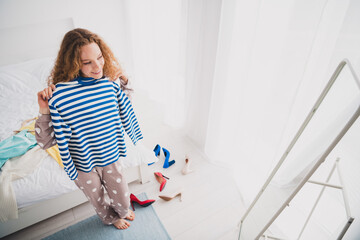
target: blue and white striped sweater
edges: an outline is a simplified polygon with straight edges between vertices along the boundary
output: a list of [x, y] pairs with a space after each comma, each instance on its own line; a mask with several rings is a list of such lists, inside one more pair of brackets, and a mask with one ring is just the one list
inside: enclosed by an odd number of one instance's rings
[[77, 170], [89, 172], [95, 167], [103, 167], [116, 161], [121, 157], [126, 157], [126, 149], [123, 128], [129, 136], [134, 144], [143, 137], [130, 101], [117, 83], [111, 82], [106, 78], [97, 79], [80, 77], [72, 81], [57, 84], [53, 96], [49, 101], [49, 107], [55, 134], [60, 153], [65, 170], [71, 179], [75, 180], [78, 174]]

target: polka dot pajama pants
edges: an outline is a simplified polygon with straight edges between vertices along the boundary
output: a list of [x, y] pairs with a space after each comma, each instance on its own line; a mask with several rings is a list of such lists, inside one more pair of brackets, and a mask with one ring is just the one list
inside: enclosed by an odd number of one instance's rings
[[[83, 191], [95, 209], [96, 213], [100, 217], [104, 224], [110, 225], [122, 218], [126, 218], [130, 204], [128, 185], [121, 172], [121, 168], [118, 162], [116, 162], [104, 167], [96, 167], [89, 173], [78, 171], [78, 176], [74, 183]], [[105, 189], [109, 197], [110, 201], [109, 203], [105, 198]]]

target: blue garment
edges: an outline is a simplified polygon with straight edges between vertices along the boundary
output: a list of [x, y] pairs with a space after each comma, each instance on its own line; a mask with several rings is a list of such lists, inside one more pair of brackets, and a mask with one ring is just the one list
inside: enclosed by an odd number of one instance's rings
[[106, 78], [99, 79], [79, 77], [69, 82], [58, 83], [52, 97], [49, 101], [50, 112], [54, 129], [55, 135], [64, 167], [71, 180], [75, 180], [78, 174], [77, 169], [88, 173], [95, 167], [104, 167], [116, 161], [121, 157], [126, 157], [126, 151], [124, 133], [124, 129], [135, 145], [138, 140], [142, 139], [142, 135], [130, 101], [117, 83], [111, 82]]
[[24, 154], [30, 149], [34, 147], [37, 143], [34, 135], [28, 132], [28, 130], [23, 130], [17, 134], [6, 139], [0, 142], [0, 168], [5, 164], [8, 159], [19, 156]]

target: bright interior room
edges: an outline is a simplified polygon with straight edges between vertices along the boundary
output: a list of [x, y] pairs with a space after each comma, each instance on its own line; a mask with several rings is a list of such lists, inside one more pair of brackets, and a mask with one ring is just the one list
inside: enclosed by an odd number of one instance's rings
[[[20, 239], [196, 239], [233, 240], [272, 239], [338, 239], [355, 240], [360, 238], [360, 151], [358, 145], [360, 139], [360, 1], [356, 0], [139, 0], [0, 0], [0, 238], [5, 240]], [[84, 30], [95, 33], [89, 41], [78, 45], [73, 39], [63, 48], [67, 34], [77, 31], [76, 40]], [[94, 179], [84, 179], [94, 172], [104, 194], [97, 198], [97, 188], [90, 187]], [[38, 139], [46, 127], [49, 149]], [[56, 81], [60, 73], [54, 70], [60, 68], [69, 79]], [[49, 93], [49, 77], [55, 88]], [[46, 113], [42, 111], [41, 103], [46, 103]], [[117, 111], [114, 117], [110, 113], [110, 108]], [[122, 194], [118, 201], [113, 197]]]

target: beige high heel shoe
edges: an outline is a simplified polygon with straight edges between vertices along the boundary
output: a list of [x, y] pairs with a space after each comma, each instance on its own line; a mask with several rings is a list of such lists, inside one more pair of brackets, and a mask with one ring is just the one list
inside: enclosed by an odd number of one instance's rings
[[183, 171], [181, 171], [183, 175], [189, 174], [190, 173], [194, 171], [190, 169], [190, 160], [188, 156], [185, 156], [185, 165], [182, 170]]
[[159, 195], [160, 198], [166, 201], [170, 201], [178, 196], [180, 197], [180, 201], [182, 201], [183, 195], [183, 191], [181, 190], [179, 190], [172, 193], [173, 194], [165, 195]]

